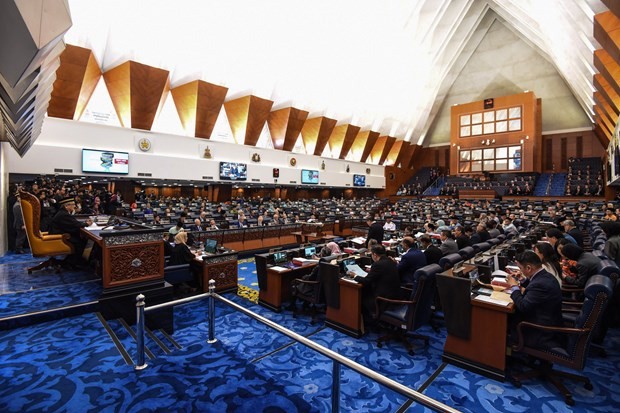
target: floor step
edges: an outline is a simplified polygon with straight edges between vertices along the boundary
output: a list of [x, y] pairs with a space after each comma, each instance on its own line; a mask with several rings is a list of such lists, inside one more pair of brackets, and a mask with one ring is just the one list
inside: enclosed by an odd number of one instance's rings
[[118, 336], [108, 321], [107, 322], [100, 312], [96, 312], [97, 317], [114, 343], [122, 358], [123, 358], [127, 365], [133, 365], [134, 363], [129, 353], [124, 345], [122, 341]]

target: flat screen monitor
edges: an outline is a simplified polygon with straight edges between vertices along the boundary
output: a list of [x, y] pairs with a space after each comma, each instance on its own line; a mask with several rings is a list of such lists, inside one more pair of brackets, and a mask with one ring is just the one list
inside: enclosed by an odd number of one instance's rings
[[204, 248], [205, 252], [211, 253], [215, 253], [217, 250], [217, 240], [213, 239], [206, 239], [205, 242], [205, 246]]
[[220, 179], [225, 180], [233, 180], [242, 181], [247, 180], [247, 164], [243, 163], [227, 162], [220, 162]]
[[359, 187], [365, 187], [366, 184], [365, 181], [366, 176], [364, 175], [359, 175], [355, 174], [353, 178], [353, 185]]
[[101, 150], [83, 149], [82, 152], [82, 172], [95, 173], [128, 174], [129, 170], [129, 154], [126, 152], [121, 152]]
[[310, 247], [305, 247], [305, 257], [308, 258], [312, 258], [312, 257], [316, 252], [316, 247], [312, 246]]
[[281, 252], [275, 252], [274, 255], [274, 263], [277, 264], [284, 263], [288, 261], [288, 256], [286, 252]]
[[319, 171], [315, 170], [310, 170], [302, 169], [301, 174], [301, 183], [304, 184], [318, 184], [319, 182]]

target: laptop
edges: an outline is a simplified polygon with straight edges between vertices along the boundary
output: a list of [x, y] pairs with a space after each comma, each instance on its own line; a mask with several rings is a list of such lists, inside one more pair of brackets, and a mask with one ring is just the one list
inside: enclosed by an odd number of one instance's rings
[[274, 262], [276, 265], [281, 264], [288, 262], [288, 254], [285, 252], [279, 251], [281, 252], [276, 252], [273, 254]]
[[212, 253], [212, 254], [217, 252], [217, 240], [211, 239], [206, 239], [205, 242], [204, 251], [207, 253]]
[[305, 254], [305, 258], [311, 259], [316, 253], [316, 247], [312, 246], [308, 247], [305, 247], [304, 254]]

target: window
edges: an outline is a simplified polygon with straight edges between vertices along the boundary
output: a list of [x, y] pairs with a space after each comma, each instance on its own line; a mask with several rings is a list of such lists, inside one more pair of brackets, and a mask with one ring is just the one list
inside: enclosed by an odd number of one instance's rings
[[463, 173], [489, 171], [517, 171], [521, 170], [521, 160], [522, 146], [509, 146], [501, 147], [478, 149], [459, 150], [459, 173]]
[[459, 137], [469, 137], [481, 135], [518, 131], [522, 130], [522, 109], [520, 105], [515, 107], [505, 108], [477, 113], [460, 115], [459, 122], [460, 129], [459, 133]]

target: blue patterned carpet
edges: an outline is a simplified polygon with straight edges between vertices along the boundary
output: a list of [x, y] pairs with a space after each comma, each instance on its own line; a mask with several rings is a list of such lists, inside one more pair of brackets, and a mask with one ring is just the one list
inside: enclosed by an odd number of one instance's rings
[[[66, 411], [71, 412], [98, 411], [251, 412], [329, 412], [331, 407], [331, 362], [313, 351], [220, 303], [216, 303], [216, 344], [208, 344], [207, 302], [203, 300], [176, 307], [174, 340], [182, 346], [168, 354], [157, 352], [152, 341], [147, 338], [147, 345], [156, 356], [145, 370], [136, 373], [122, 358], [95, 315], [88, 314], [0, 332], [0, 412]], [[607, 336], [608, 358], [589, 357], [585, 372], [593, 379], [594, 390], [590, 391], [569, 382], [568, 386], [575, 394], [576, 408], [568, 408], [552, 387], [539, 381], [525, 382], [521, 389], [491, 380], [450, 365], [442, 364], [441, 357], [445, 334], [425, 327], [419, 331], [431, 337], [428, 348], [416, 341], [416, 355], [410, 356], [400, 344], [389, 343], [380, 350], [375, 344], [377, 335], [371, 333], [359, 339], [352, 338], [324, 326], [321, 322], [311, 326], [308, 316], [299, 315], [295, 320], [290, 312], [274, 313], [233, 294], [226, 294], [227, 298], [357, 362], [457, 409], [468, 412], [568, 412], [611, 412], [620, 410], [620, 330], [612, 329]], [[401, 396], [344, 367], [341, 374], [341, 410], [347, 412], [375, 412], [424, 411], [419, 405], [411, 405]], [[135, 345], [128, 333], [120, 334], [121, 323], [111, 322], [112, 326], [135, 359]], [[248, 281], [253, 271], [253, 262], [239, 262], [240, 275]]]

